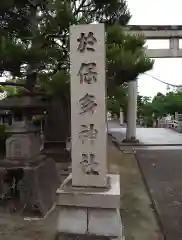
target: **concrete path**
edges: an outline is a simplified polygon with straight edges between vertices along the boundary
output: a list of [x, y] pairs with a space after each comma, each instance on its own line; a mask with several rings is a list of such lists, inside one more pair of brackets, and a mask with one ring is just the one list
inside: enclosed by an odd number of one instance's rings
[[[170, 129], [160, 128], [137, 128], [136, 132], [136, 136], [138, 140], [142, 143], [152, 145], [182, 145], [182, 134], [180, 133], [178, 133]], [[126, 134], [126, 129], [125, 127], [121, 127], [120, 128], [119, 123], [110, 121], [112, 122], [108, 122], [108, 132], [109, 132], [115, 137], [116, 137], [119, 142], [123, 140], [125, 138]]]

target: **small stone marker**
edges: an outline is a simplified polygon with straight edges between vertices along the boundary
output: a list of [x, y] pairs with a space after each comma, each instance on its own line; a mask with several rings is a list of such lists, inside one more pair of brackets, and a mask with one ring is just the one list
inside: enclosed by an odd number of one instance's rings
[[107, 178], [106, 147], [107, 143], [106, 120], [105, 71], [105, 31], [104, 24], [92, 24], [88, 25], [77, 25], [70, 27], [70, 63], [71, 85], [71, 113], [72, 145], [72, 186], [80, 186], [105, 187], [107, 184]]

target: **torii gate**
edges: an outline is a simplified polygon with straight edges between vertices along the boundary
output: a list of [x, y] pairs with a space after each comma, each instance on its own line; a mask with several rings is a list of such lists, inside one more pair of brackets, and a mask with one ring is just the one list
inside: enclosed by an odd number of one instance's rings
[[[146, 40], [156, 40], [154, 39], [161, 40], [168, 39], [169, 41], [169, 49], [148, 49], [146, 50], [146, 54], [151, 58], [182, 58], [182, 49], [179, 48], [179, 40], [182, 39], [182, 25], [130, 25], [125, 29], [131, 33], [129, 34], [138, 35], [142, 35], [144, 36]], [[128, 109], [127, 124], [126, 141], [130, 142], [134, 141], [135, 142], [137, 141], [136, 136], [136, 130], [137, 108], [137, 90], [138, 86], [137, 81], [132, 81], [128, 83]]]

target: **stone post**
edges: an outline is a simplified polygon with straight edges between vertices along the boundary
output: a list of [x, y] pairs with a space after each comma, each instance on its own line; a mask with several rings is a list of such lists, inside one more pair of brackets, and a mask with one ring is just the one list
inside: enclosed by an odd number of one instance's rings
[[171, 53], [173, 56], [177, 56], [179, 51], [179, 38], [171, 38], [170, 37], [169, 42]]
[[124, 123], [123, 109], [121, 107], [120, 109], [120, 125], [123, 125]]
[[175, 119], [177, 122], [178, 120], [178, 112], [175, 112], [174, 120]]
[[178, 118], [177, 116], [179, 125], [178, 128], [180, 133], [182, 133], [182, 114], [178, 114]]
[[124, 142], [138, 142], [138, 140], [136, 138], [136, 129], [137, 111], [137, 95], [138, 91], [137, 80], [133, 81], [130, 81], [128, 84], [128, 101], [127, 118], [127, 124], [126, 139], [124, 139]]
[[71, 130], [72, 144], [71, 148], [72, 164], [72, 172], [57, 191], [58, 199], [57, 204], [59, 207], [59, 213], [57, 225], [58, 235], [58, 239], [62, 239], [61, 234], [66, 233], [76, 235], [80, 234], [91, 236], [94, 240], [97, 235], [114, 239], [121, 239], [122, 233], [121, 220], [119, 211], [120, 207], [120, 180], [119, 175], [107, 174], [107, 137], [106, 128], [105, 79], [105, 33], [104, 24], [91, 24], [89, 25], [83, 25], [71, 26], [70, 31], [70, 61], [71, 83]]

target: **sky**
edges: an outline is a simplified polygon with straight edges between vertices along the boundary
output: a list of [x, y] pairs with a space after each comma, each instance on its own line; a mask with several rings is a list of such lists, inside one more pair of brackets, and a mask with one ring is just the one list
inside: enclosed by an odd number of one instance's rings
[[[172, 0], [174, 1], [166, 0], [127, 0], [128, 4], [132, 17], [129, 24], [138, 25], [182, 25], [182, 17], [181, 13], [182, 9], [182, 0]], [[182, 85], [182, 59], [155, 59], [155, 62], [153, 70], [147, 73], [162, 80], [166, 82], [178, 85]], [[166, 93], [167, 89], [166, 85], [161, 83], [146, 75], [141, 75], [143, 76], [139, 76], [138, 82], [139, 94], [152, 97], [158, 92]], [[147, 42], [147, 46], [152, 49], [153, 48], [168, 48], [169, 44], [168, 40], [157, 40], [153, 41], [151, 40]], [[180, 41], [180, 46], [182, 49], [182, 41]]]

